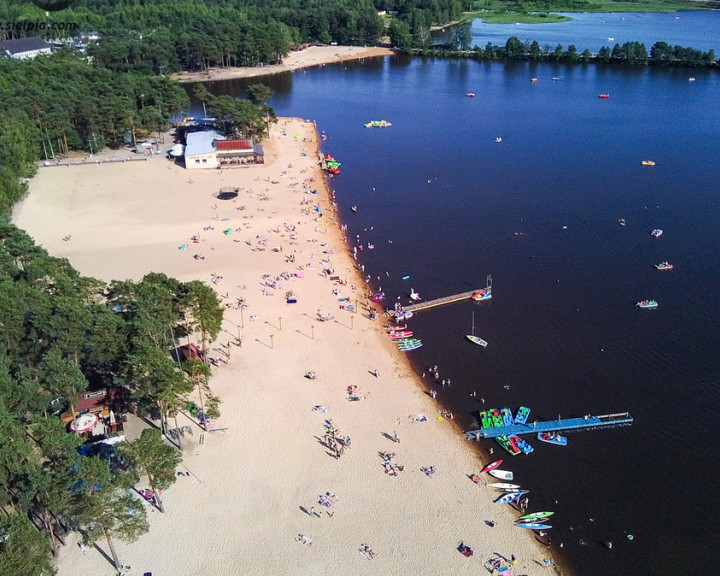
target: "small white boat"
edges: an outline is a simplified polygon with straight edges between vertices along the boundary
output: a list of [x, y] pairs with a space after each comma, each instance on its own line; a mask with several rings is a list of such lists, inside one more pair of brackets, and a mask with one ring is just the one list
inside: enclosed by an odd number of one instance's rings
[[498, 136], [498, 137], [495, 138], [495, 142], [498, 143], [502, 141], [502, 138]]
[[472, 334], [466, 336], [466, 338], [475, 344], [483, 347], [487, 347], [487, 342], [474, 334], [474, 312], [473, 310], [472, 319]]
[[486, 348], [488, 343], [484, 340], [476, 336], [472, 335], [466, 335], [466, 338], [475, 344]]
[[488, 486], [498, 490], [506, 491], [509, 490], [518, 490], [520, 487], [520, 485], [513, 484], [509, 483], [491, 483], [493, 484], [488, 484]]
[[410, 297], [411, 299], [415, 301], [419, 301], [421, 299], [420, 295], [411, 288]]
[[496, 469], [488, 472], [491, 476], [503, 480], [513, 481], [513, 473], [514, 472]]

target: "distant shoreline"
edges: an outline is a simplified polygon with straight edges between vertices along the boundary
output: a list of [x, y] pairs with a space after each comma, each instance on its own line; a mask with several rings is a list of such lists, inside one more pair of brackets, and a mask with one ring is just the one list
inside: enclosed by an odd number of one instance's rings
[[181, 83], [204, 82], [242, 78], [258, 77], [282, 73], [327, 64], [396, 54], [392, 49], [383, 47], [327, 46], [313, 46], [303, 50], [292, 52], [279, 64], [273, 65], [249, 67], [210, 68], [207, 72], [184, 72], [172, 74], [171, 78]]

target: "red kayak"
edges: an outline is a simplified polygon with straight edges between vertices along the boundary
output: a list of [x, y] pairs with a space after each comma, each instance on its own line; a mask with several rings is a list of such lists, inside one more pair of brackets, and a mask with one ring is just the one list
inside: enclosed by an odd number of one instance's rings
[[481, 473], [486, 472], [488, 472], [495, 469], [501, 465], [503, 461], [502, 459], [488, 464], [481, 470]]

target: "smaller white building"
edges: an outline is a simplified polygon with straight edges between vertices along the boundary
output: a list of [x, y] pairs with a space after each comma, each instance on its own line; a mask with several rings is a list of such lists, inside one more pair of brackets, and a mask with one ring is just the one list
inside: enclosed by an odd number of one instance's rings
[[219, 164], [217, 156], [216, 141], [225, 138], [214, 131], [200, 131], [188, 133], [186, 137], [185, 158], [185, 165], [186, 169], [202, 169], [217, 168]]
[[23, 38], [8, 40], [0, 42], [0, 55], [5, 55], [17, 59], [30, 59], [42, 54], [51, 55], [51, 46], [41, 38], [35, 37], [26, 37]]

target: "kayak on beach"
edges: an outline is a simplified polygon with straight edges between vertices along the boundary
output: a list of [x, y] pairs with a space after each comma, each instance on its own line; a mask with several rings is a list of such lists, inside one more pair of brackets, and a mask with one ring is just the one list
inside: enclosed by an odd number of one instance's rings
[[490, 472], [490, 471], [495, 469], [501, 465], [503, 461], [502, 459], [495, 461], [488, 464], [486, 466], [482, 468], [481, 473], [486, 472]]

